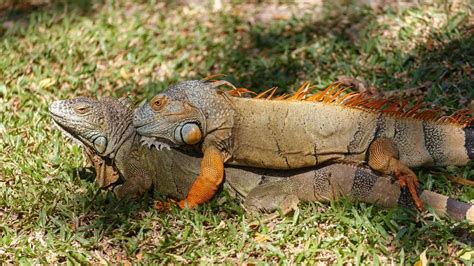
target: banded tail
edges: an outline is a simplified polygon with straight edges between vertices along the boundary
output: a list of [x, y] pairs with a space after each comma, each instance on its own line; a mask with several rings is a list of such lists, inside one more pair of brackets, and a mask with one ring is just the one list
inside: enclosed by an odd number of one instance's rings
[[[446, 215], [458, 221], [467, 220], [471, 223], [474, 223], [474, 206], [434, 192], [426, 190], [423, 190], [419, 195], [421, 199], [426, 205], [431, 206], [436, 213], [441, 216], [445, 216]], [[411, 201], [411, 196], [407, 193], [402, 193], [401, 198], [405, 198]]]
[[465, 146], [469, 159], [472, 160], [474, 159], [474, 125], [470, 125], [464, 128], [465, 138]]
[[[369, 169], [357, 167], [353, 175], [353, 183], [351, 187], [349, 195], [354, 199], [366, 202], [372, 202], [384, 207], [394, 207], [396, 206], [408, 208], [413, 208], [415, 207], [411, 196], [407, 189], [400, 190], [397, 183], [393, 183], [390, 177], [381, 176]], [[467, 220], [471, 223], [474, 223], [474, 205], [468, 204], [438, 193], [426, 190], [418, 189], [418, 195], [424, 204], [431, 207], [436, 214], [441, 217], [448, 216], [458, 221]], [[343, 177], [338, 177], [341, 179], [333, 181], [343, 182]]]
[[[375, 204], [387, 208], [401, 207], [414, 208], [414, 204], [410, 194], [405, 188], [401, 190], [394, 177], [382, 175], [366, 167], [342, 163], [337, 163], [322, 167], [280, 171], [276, 170], [230, 167], [226, 168], [226, 182], [230, 190], [246, 199], [244, 203], [247, 209], [252, 209], [268, 211], [273, 211], [277, 209], [286, 210], [296, 206], [299, 201], [320, 201], [325, 202], [345, 197], [353, 200]], [[417, 193], [424, 204], [430, 207], [438, 216], [443, 217], [447, 216], [459, 221], [467, 220], [470, 224], [474, 224], [474, 206], [431, 191], [419, 189]]]

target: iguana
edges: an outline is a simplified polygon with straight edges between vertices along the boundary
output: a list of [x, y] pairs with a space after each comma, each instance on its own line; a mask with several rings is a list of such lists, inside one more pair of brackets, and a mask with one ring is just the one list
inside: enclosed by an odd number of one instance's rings
[[[132, 124], [132, 110], [126, 99], [117, 100], [110, 98], [103, 98], [99, 100], [83, 97], [53, 102], [49, 107], [50, 114], [57, 125], [62, 131], [83, 146], [97, 171], [97, 180], [100, 187], [118, 184], [119, 178], [125, 181], [114, 190], [118, 197], [138, 197], [152, 188], [161, 194], [178, 200], [185, 199], [200, 169], [201, 159], [193, 154], [172, 149], [159, 151], [142, 146]], [[225, 169], [225, 188], [244, 199], [244, 205], [248, 211], [260, 210], [267, 211], [281, 209], [285, 212], [294, 208], [299, 201], [327, 201], [343, 196], [356, 200], [374, 203], [385, 207], [412, 206], [408, 192], [401, 193], [399, 188], [390, 177], [381, 176], [367, 168], [351, 164], [338, 163], [329, 166], [290, 170], [273, 170], [234, 166], [230, 166]], [[458, 220], [474, 221], [474, 207], [433, 192], [419, 190], [418, 192], [423, 202], [433, 207], [434, 211], [441, 216], [448, 215]]]
[[[140, 135], [157, 147], [197, 145], [202, 149], [203, 157], [200, 174], [187, 197], [180, 205], [196, 206], [210, 199], [223, 179], [224, 164], [273, 169], [295, 169], [344, 160], [357, 161], [366, 161], [370, 168], [380, 173], [395, 175], [402, 187], [407, 186], [418, 210], [422, 210], [422, 204], [416, 193], [418, 184], [415, 173], [409, 168], [422, 166], [466, 165], [474, 156], [474, 127], [468, 125], [472, 121], [464, 110], [452, 116], [435, 120], [435, 111], [418, 111], [419, 105], [407, 111], [393, 104], [383, 108], [388, 102], [374, 100], [363, 94], [345, 93], [345, 89], [334, 85], [309, 97], [305, 97], [311, 87], [306, 82], [289, 100], [263, 100], [263, 93], [255, 98], [234, 97], [228, 92], [215, 89], [222, 85], [233, 85], [225, 81], [192, 80], [178, 83], [169, 87], [166, 92], [157, 95], [136, 110], [133, 123]], [[243, 91], [234, 88], [233, 92]]]

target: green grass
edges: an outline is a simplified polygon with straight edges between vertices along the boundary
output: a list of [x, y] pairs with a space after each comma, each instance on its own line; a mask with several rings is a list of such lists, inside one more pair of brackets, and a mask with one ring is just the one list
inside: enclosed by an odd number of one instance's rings
[[[154, 212], [148, 200], [129, 204], [117, 202], [106, 192], [97, 192], [92, 175], [79, 173], [84, 161], [78, 146], [67, 142], [51, 125], [46, 106], [54, 100], [81, 95], [97, 97], [128, 95], [138, 103], [179, 80], [205, 77], [210, 74], [223, 73], [237, 85], [261, 90], [275, 86], [287, 91], [305, 80], [311, 80], [321, 88], [341, 76], [357, 77], [382, 90], [402, 90], [424, 85], [427, 89], [423, 100], [444, 108], [448, 113], [467, 106], [474, 98], [474, 33], [473, 8], [466, 3], [397, 6], [387, 5], [373, 9], [352, 3], [326, 3], [315, 8], [279, 4], [284, 8], [301, 11], [298, 16], [284, 16], [279, 20], [264, 18], [272, 12], [269, 4], [246, 4], [240, 1], [224, 1], [224, 9], [210, 12], [212, 5], [179, 5], [141, 1], [131, 4], [126, 1], [62, 1], [27, 9], [4, 11], [0, 19], [0, 261], [21, 263], [86, 262], [121, 262], [205, 263], [304, 262], [343, 263], [415, 263], [424, 251], [429, 262], [473, 264], [473, 226], [435, 217], [429, 213], [423, 215], [399, 209], [384, 210], [368, 204], [341, 201], [330, 204], [304, 203], [294, 214], [254, 228], [238, 203], [224, 195], [193, 211], [172, 210], [166, 213]], [[439, 169], [437, 175], [425, 169], [418, 172], [423, 187], [473, 203], [474, 189], [453, 184], [444, 177], [449, 173], [467, 177], [474, 177], [474, 167]]]

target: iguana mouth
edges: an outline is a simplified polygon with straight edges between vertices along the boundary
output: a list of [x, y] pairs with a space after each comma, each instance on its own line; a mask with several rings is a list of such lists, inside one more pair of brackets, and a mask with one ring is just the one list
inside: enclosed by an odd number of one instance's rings
[[55, 127], [61, 131], [67, 139], [73, 140], [72, 141], [79, 145], [85, 146], [85, 142], [79, 138], [77, 137], [65, 127], [61, 125], [61, 123], [53, 119], [52, 118], [52, 123], [54, 127]]

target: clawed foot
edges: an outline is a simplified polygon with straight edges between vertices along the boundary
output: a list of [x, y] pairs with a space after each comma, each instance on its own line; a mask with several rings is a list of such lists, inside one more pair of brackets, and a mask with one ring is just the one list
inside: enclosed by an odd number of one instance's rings
[[408, 188], [408, 189], [410, 193], [414, 204], [416, 208], [420, 212], [424, 210], [423, 204], [417, 193], [417, 189], [419, 185], [419, 183], [416, 177], [416, 176], [408, 174], [406, 175], [397, 174], [398, 181], [401, 188]]
[[159, 211], [162, 211], [169, 210], [172, 204], [176, 204], [176, 201], [172, 199], [167, 199], [166, 201], [156, 200], [154, 204], [154, 208]]
[[180, 209], [184, 209], [187, 208], [191, 209], [197, 206], [197, 204], [193, 204], [189, 202], [184, 199], [179, 201], [177, 201], [173, 199], [166, 199], [168, 200], [164, 201], [159, 200], [155, 201], [154, 206], [155, 209], [160, 211], [169, 210], [172, 204], [173, 205], [178, 205]]

